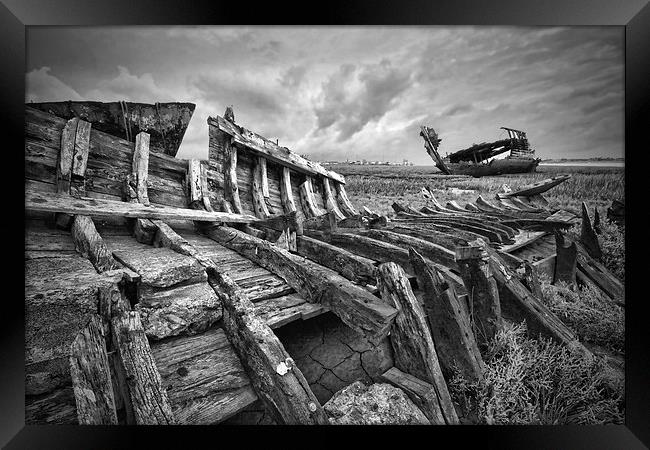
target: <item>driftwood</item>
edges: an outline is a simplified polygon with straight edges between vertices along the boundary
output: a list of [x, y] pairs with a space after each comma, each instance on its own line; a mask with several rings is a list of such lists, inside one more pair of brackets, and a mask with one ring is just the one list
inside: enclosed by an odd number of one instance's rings
[[113, 318], [111, 322], [112, 326], [114, 346], [117, 352], [120, 364], [124, 371], [124, 378], [127, 409], [132, 415], [134, 423], [151, 425], [160, 424], [166, 425], [175, 423], [170, 404], [165, 390], [162, 386], [160, 374], [157, 369], [138, 313], [134, 311], [128, 311]]
[[469, 297], [470, 315], [473, 331], [480, 344], [485, 345], [493, 338], [502, 325], [501, 309], [497, 284], [489, 269], [489, 255], [486, 250], [486, 244], [480, 240], [476, 240], [466, 247], [457, 247], [456, 252], [456, 260]]
[[373, 341], [377, 341], [386, 336], [397, 312], [394, 308], [387, 306], [367, 291], [334, 272], [310, 261], [279, 248], [266, 241], [253, 237], [234, 229], [223, 226], [205, 228], [205, 234], [222, 245], [233, 250], [282, 278], [308, 301], [326, 306], [350, 327]]
[[250, 378], [255, 391], [280, 424], [329, 424], [327, 416], [309, 386], [306, 380], [279, 340], [265, 322], [256, 315], [253, 305], [232, 280], [226, 275], [219, 273], [214, 266], [207, 268], [209, 284], [220, 299], [224, 308], [224, 328], [228, 337]]
[[109, 270], [116, 269], [120, 267], [116, 262], [97, 231], [91, 218], [87, 216], [75, 215], [72, 227], [72, 237], [75, 244], [75, 249], [83, 256], [89, 259], [98, 272], [103, 272]]
[[586, 204], [583, 201], [581, 207], [582, 216], [580, 240], [581, 243], [587, 251], [590, 257], [596, 260], [601, 260], [602, 256], [602, 251], [596, 234], [591, 221]]
[[414, 249], [410, 247], [409, 251], [412, 263], [416, 273], [419, 288], [423, 293], [424, 308], [441, 366], [448, 373], [452, 373], [454, 366], [458, 368], [467, 380], [476, 381], [483, 379], [484, 363], [478, 348], [468, 315], [466, 307], [457, 296], [455, 290], [443, 279], [441, 274]]
[[413, 376], [403, 372], [396, 367], [392, 367], [381, 375], [381, 379], [403, 390], [412, 401], [418, 406], [433, 425], [444, 425], [445, 421], [440, 410], [437, 398], [437, 394], [434, 386]]
[[66, 195], [33, 191], [27, 191], [25, 195], [25, 209], [29, 211], [44, 212], [59, 212], [76, 215], [88, 215], [94, 217], [115, 217], [140, 218], [171, 220], [191, 220], [211, 222], [249, 223], [259, 221], [255, 217], [248, 215], [215, 212], [156, 205], [146, 206], [138, 204], [105, 199], [84, 197], [77, 198]]
[[83, 425], [109, 425], [118, 423], [113, 394], [113, 388], [106, 348], [105, 338], [101, 318], [97, 315], [93, 315], [88, 324], [77, 336], [71, 346], [70, 353], [70, 371], [76, 402], [78, 422]]
[[437, 394], [438, 407], [432, 402], [431, 409], [440, 411], [447, 424], [458, 424], [458, 418], [439, 365], [437, 353], [422, 309], [412, 291], [408, 280], [402, 268], [395, 263], [390, 262], [379, 265], [377, 283], [384, 301], [399, 311], [391, 330], [391, 343], [394, 350], [395, 367], [433, 385]]
[[570, 284], [576, 284], [577, 253], [577, 245], [573, 242], [569, 241], [568, 245], [565, 245], [565, 241], [564, 237], [561, 233], [557, 232], [555, 234], [556, 246], [556, 259], [554, 271], [553, 283], [562, 282]]

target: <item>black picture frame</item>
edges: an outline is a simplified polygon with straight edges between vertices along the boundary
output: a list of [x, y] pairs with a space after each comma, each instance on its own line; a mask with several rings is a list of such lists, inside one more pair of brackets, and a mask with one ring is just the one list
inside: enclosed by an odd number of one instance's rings
[[[650, 6], [646, 0], [555, 0], [551, 1], [515, 0], [472, 2], [467, 0], [390, 2], [384, 1], [330, 1], [309, 6], [269, 3], [258, 5], [241, 2], [146, 0], [135, 1], [59, 0], [3, 0], [0, 6], [2, 63], [0, 123], [3, 127], [5, 191], [3, 198], [5, 217], [1, 223], [5, 246], [5, 283], [0, 346], [0, 443], [8, 448], [115, 448], [162, 444], [164, 448], [194, 445], [197, 439], [216, 445], [224, 445], [224, 435], [247, 442], [251, 439], [275, 440], [279, 445], [308, 445], [314, 442], [337, 441], [342, 434], [363, 430], [362, 439], [398, 439], [408, 445], [424, 442], [439, 446], [443, 437], [456, 445], [471, 443], [490, 448], [544, 448], [635, 449], [650, 446], [650, 362], [643, 285], [644, 264], [631, 264], [636, 258], [644, 256], [645, 248], [635, 243], [645, 242], [638, 226], [648, 223], [640, 214], [647, 214], [645, 205], [634, 201], [647, 190], [643, 183], [644, 157], [649, 151], [644, 132], [648, 125], [650, 65]], [[625, 26], [625, 190], [628, 206], [638, 218], [626, 217], [626, 423], [620, 426], [424, 427], [376, 427], [371, 430], [345, 427], [299, 429], [280, 427], [258, 428], [253, 432], [243, 428], [221, 427], [129, 427], [24, 426], [24, 307], [20, 301], [23, 252], [19, 238], [20, 220], [12, 219], [24, 205], [19, 193], [24, 161], [21, 150], [24, 146], [25, 30], [28, 26], [53, 25], [140, 25], [271, 24], [291, 25], [426, 25]], [[9, 254], [7, 243], [16, 244]], [[295, 440], [297, 431], [305, 441]], [[12, 286], [17, 292], [10, 294]]]

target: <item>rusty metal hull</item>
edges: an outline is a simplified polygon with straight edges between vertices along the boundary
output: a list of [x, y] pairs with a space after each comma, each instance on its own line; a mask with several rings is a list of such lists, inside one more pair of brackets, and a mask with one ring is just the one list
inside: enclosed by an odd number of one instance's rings
[[29, 103], [28, 106], [32, 107], [68, 120], [77, 117], [91, 123], [94, 129], [134, 142], [136, 135], [142, 131], [149, 133], [151, 151], [163, 153], [175, 157], [195, 108], [193, 103], [156, 103], [152, 104], [128, 102], [66, 101], [60, 102]]

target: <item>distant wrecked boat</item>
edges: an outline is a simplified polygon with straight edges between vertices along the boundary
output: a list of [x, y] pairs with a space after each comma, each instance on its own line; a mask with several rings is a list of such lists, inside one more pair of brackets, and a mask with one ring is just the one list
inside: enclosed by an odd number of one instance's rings
[[[438, 147], [441, 140], [433, 128], [422, 125], [420, 135], [425, 141], [425, 148], [433, 160], [437, 168], [447, 175], [470, 175], [476, 177], [514, 173], [534, 172], [542, 159], [534, 158], [535, 152], [530, 147], [525, 132], [505, 127], [500, 127], [508, 132], [509, 138], [489, 143], [476, 144], [466, 149], [460, 150], [442, 158], [438, 152]], [[510, 155], [502, 159], [494, 159], [494, 157], [510, 150]]]

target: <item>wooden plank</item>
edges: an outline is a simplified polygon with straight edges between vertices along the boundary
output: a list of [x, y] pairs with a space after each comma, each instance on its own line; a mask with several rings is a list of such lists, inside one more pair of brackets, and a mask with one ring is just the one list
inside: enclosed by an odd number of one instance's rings
[[356, 255], [348, 251], [322, 241], [306, 236], [298, 236], [296, 239], [296, 250], [298, 254], [311, 260], [321, 265], [334, 270], [349, 280], [362, 285], [369, 284], [374, 284], [376, 277], [376, 267], [373, 260]]
[[201, 164], [200, 160], [196, 159], [190, 159], [188, 161], [187, 182], [189, 190], [189, 197], [188, 199], [190, 204], [194, 202], [202, 201], [203, 197], [203, 187], [201, 179]]
[[173, 413], [178, 423], [192, 425], [209, 425], [221, 422], [240, 411], [258, 399], [236, 353], [228, 341], [222, 328], [214, 327], [199, 335], [175, 337], [152, 343], [151, 350], [157, 367], [161, 375], [163, 385], [168, 394]]
[[103, 272], [121, 267], [113, 258], [111, 253], [106, 246], [96, 229], [93, 221], [89, 216], [75, 215], [72, 227], [72, 236], [76, 251], [85, 257], [89, 259], [98, 272]]
[[280, 183], [281, 200], [284, 210], [285, 214], [296, 212], [296, 207], [294, 201], [292, 190], [290, 171], [289, 167], [282, 167], [282, 173]]
[[577, 247], [575, 243], [570, 240], [565, 245], [565, 238], [561, 233], [557, 232], [555, 235], [556, 247], [556, 256], [554, 272], [553, 283], [562, 282], [567, 283], [572, 285], [576, 283], [577, 253]]
[[148, 173], [149, 157], [149, 144], [150, 138], [148, 133], [141, 132], [136, 135], [132, 166], [132, 171], [135, 177], [136, 183], [136, 190], [138, 201], [146, 206], [150, 205], [147, 188]]
[[163, 387], [161, 377], [156, 365], [138, 313], [134, 311], [127, 311], [114, 317], [111, 319], [113, 341], [118, 357], [119, 362], [124, 372], [126, 402], [135, 424], [141, 425], [174, 424], [175, 421], [166, 391]]
[[553, 254], [541, 260], [533, 262], [532, 264], [539, 274], [545, 274], [548, 279], [552, 282], [554, 276], [555, 270], [556, 256], [557, 255]]
[[328, 212], [333, 212], [337, 220], [342, 220], [346, 218], [339, 208], [334, 195], [333, 194], [329, 179], [327, 178], [323, 178], [324, 193], [325, 199], [325, 205]]
[[272, 209], [269, 208], [269, 202], [268, 181], [266, 167], [266, 159], [262, 157], [257, 157], [255, 163], [253, 173], [252, 196], [254, 212], [258, 218], [265, 219], [271, 216]]
[[75, 215], [88, 215], [94, 217], [111, 217], [118, 216], [130, 218], [141, 218], [171, 220], [191, 220], [213, 222], [253, 223], [259, 220], [255, 217], [248, 215], [218, 212], [209, 212], [205, 211], [156, 205], [145, 206], [140, 204], [120, 202], [112, 200], [86, 197], [76, 198], [66, 195], [45, 193], [36, 191], [27, 191], [25, 195], [25, 209], [30, 211], [45, 212], [58, 212]]
[[452, 286], [445, 282], [439, 271], [411, 247], [409, 253], [417, 277], [419, 289], [423, 292], [424, 308], [441, 366], [449, 374], [453, 373], [454, 368], [458, 368], [466, 379], [470, 381], [482, 381], [485, 366], [477, 345], [465, 304], [460, 300]]
[[202, 200], [203, 206], [206, 211], [213, 212], [214, 210], [211, 204], [210, 197], [210, 193], [208, 181], [207, 168], [207, 164], [200, 164], [200, 177], [202, 196]]
[[384, 304], [363, 288], [349, 281], [333, 271], [273, 245], [266, 241], [255, 238], [231, 227], [220, 226], [205, 228], [205, 234], [222, 245], [233, 250], [282, 278], [308, 301], [326, 306], [351, 328], [375, 342], [386, 336], [393, 319], [397, 313], [395, 309]]
[[78, 423], [84, 425], [109, 425], [118, 423], [113, 394], [113, 390], [108, 359], [106, 351], [106, 344], [101, 316], [93, 315], [88, 324], [77, 336], [70, 347], [70, 370], [77, 409]]
[[440, 411], [447, 424], [457, 424], [459, 421], [439, 365], [437, 353], [422, 309], [411, 289], [410, 284], [402, 268], [393, 262], [380, 264], [378, 270], [377, 285], [385, 302], [399, 311], [391, 328], [391, 344], [394, 350], [395, 366], [405, 372], [432, 384], [436, 390], [438, 404], [436, 409]]
[[437, 395], [434, 386], [402, 371], [395, 367], [392, 367], [381, 375], [381, 379], [403, 390], [412, 401], [418, 406], [433, 425], [445, 425], [444, 418], [438, 404]]
[[340, 209], [343, 213], [349, 217], [355, 216], [359, 214], [350, 201], [347, 195], [343, 184], [334, 181], [334, 188], [335, 188]]
[[223, 168], [224, 180], [224, 198], [235, 213], [243, 214], [243, 210], [240, 198], [239, 191], [237, 173], [237, 148], [231, 143], [229, 139], [224, 139], [224, 146]]
[[279, 340], [265, 322], [257, 316], [253, 305], [233, 280], [212, 266], [207, 268], [209, 284], [221, 300], [224, 310], [223, 324], [227, 335], [242, 363], [258, 396], [272, 413], [277, 422], [284, 424], [329, 424], [325, 413], [302, 374]]
[[86, 171], [88, 159], [90, 140], [91, 123], [87, 122], [83, 120], [79, 120], [76, 128], [74, 146], [74, 158], [72, 164], [72, 174], [78, 177], [84, 177]]
[[511, 253], [517, 250], [527, 246], [535, 242], [539, 239], [549, 234], [547, 231], [529, 231], [523, 230], [515, 236], [515, 242], [512, 244], [502, 246], [500, 250], [507, 253]]
[[499, 296], [497, 284], [489, 269], [489, 255], [486, 249], [487, 245], [481, 239], [469, 243], [469, 246], [456, 248], [456, 258], [461, 276], [465, 285], [469, 298], [470, 318], [474, 335], [480, 344], [486, 346], [489, 342], [503, 326]]
[[57, 180], [58, 192], [66, 194], [70, 192], [70, 186], [75, 146], [75, 139], [79, 118], [73, 118], [67, 121], [62, 131], [61, 137], [60, 150], [57, 167]]
[[313, 190], [311, 177], [306, 177], [306, 181], [301, 184], [299, 188], [301, 204], [308, 218], [321, 216], [327, 213], [321, 210], [316, 204]]
[[257, 134], [238, 126], [223, 118], [224, 117], [208, 118], [208, 124], [231, 136], [234, 142], [244, 146], [261, 156], [265, 157], [269, 160], [307, 175], [319, 175], [329, 178], [345, 185], [345, 178], [336, 172], [329, 171], [319, 164], [308, 160], [292, 152], [287, 147], [281, 147], [269, 140]]

